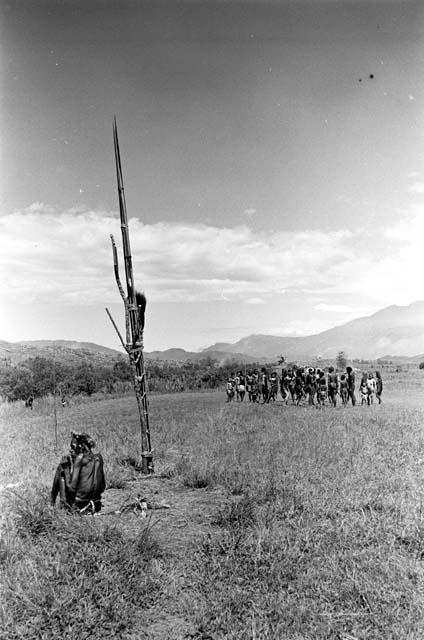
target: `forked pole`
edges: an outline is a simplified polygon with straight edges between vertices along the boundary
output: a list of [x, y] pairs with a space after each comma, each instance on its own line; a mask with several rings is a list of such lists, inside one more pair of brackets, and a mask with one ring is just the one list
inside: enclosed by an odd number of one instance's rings
[[111, 236], [115, 277], [119, 291], [124, 303], [126, 327], [126, 339], [125, 343], [108, 309], [106, 311], [128, 355], [134, 378], [134, 388], [139, 412], [141, 437], [141, 466], [143, 475], [154, 473], [153, 454], [151, 443], [147, 391], [144, 362], [143, 346], [144, 323], [146, 300], [144, 296], [136, 291], [134, 281], [126, 205], [121, 164], [117, 128], [115, 117], [113, 128], [114, 145], [122, 239], [127, 293], [125, 293], [120, 280], [119, 274], [117, 248], [113, 236]]

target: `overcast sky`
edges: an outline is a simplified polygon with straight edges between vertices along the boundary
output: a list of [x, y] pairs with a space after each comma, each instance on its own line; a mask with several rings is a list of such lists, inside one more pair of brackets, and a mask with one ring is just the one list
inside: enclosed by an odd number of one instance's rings
[[63, 338], [83, 340], [119, 347], [103, 307], [108, 306], [122, 326], [123, 311], [114, 281], [109, 234], [120, 235], [112, 136], [113, 115], [117, 118], [137, 287], [145, 290], [148, 300], [145, 345], [148, 350], [179, 346], [194, 350], [219, 341], [234, 341], [251, 333], [297, 335], [314, 333], [390, 305], [423, 300], [424, 176], [424, 6], [423, 2], [330, 0], [161, 2], [85, 0], [9, 1], [1, 4], [1, 81], [0, 340]]

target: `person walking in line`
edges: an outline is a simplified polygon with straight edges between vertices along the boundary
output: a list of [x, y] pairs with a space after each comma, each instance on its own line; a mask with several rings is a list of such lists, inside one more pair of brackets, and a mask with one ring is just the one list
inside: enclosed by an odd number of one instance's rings
[[376, 390], [376, 381], [372, 373], [370, 373], [372, 372], [368, 373], [367, 385], [368, 391], [368, 405], [373, 404]]
[[239, 371], [237, 371], [235, 378], [235, 385], [236, 401], [240, 401], [240, 390], [239, 392], [240, 380], [241, 372]]
[[309, 367], [306, 374], [305, 381], [305, 385], [304, 390], [308, 397], [308, 404], [313, 405], [315, 404], [314, 400], [316, 392], [316, 380], [315, 371], [313, 367]]
[[270, 387], [268, 396], [267, 400], [268, 404], [270, 400], [276, 401], [277, 397], [278, 389], [278, 376], [277, 374], [274, 370], [271, 374], [270, 379]]
[[343, 406], [347, 406], [349, 396], [348, 387], [348, 380], [346, 374], [342, 373], [340, 377], [340, 395]]
[[327, 398], [327, 385], [325, 376], [325, 372], [321, 369], [318, 380], [317, 393], [317, 404], [321, 406], [325, 406], [325, 402]]
[[360, 382], [359, 389], [361, 400], [361, 405], [365, 404], [369, 405], [369, 399], [368, 378], [368, 372], [362, 372], [361, 380]]
[[361, 381], [359, 389], [360, 393], [361, 401], [361, 405], [367, 404], [368, 406], [369, 402], [369, 392], [367, 384], [367, 379], [362, 378]]
[[234, 398], [235, 394], [235, 382], [233, 374], [231, 374], [229, 378], [227, 380], [226, 386], [226, 390], [227, 402], [231, 402]]
[[289, 389], [288, 384], [289, 380], [288, 376], [287, 369], [283, 368], [281, 373], [280, 384], [280, 393], [282, 397], [283, 401], [287, 405], [288, 400], [289, 396]]
[[262, 402], [263, 404], [267, 402], [268, 401], [269, 393], [269, 385], [268, 376], [265, 367], [261, 367], [260, 382], [260, 395], [262, 398]]
[[305, 382], [305, 378], [302, 370], [299, 367], [296, 371], [295, 380], [295, 390], [294, 388], [296, 406], [299, 406], [302, 402], [305, 395], [304, 388]]
[[337, 396], [339, 389], [339, 382], [337, 373], [334, 371], [334, 367], [330, 366], [328, 370], [327, 382], [328, 392], [328, 397], [330, 404], [336, 407], [337, 400]]
[[296, 371], [294, 368], [288, 370], [287, 378], [287, 382], [288, 388], [291, 398], [293, 404], [295, 404], [296, 400], [295, 396], [296, 390]]
[[246, 391], [248, 395], [248, 398], [249, 402], [252, 402], [252, 392], [253, 378], [253, 374], [251, 370], [249, 370], [246, 375], [246, 381], [245, 379], [246, 385]]
[[381, 397], [383, 389], [383, 384], [381, 375], [379, 371], [375, 371], [376, 389], [376, 397], [378, 400], [379, 405], [382, 402]]
[[246, 388], [246, 384], [245, 377], [242, 372], [243, 371], [239, 371], [238, 376], [238, 395], [240, 402], [243, 402], [245, 394]]
[[258, 369], [255, 369], [252, 376], [251, 395], [253, 404], [254, 403], [259, 403], [259, 374], [257, 370]]
[[356, 406], [355, 385], [355, 375], [353, 369], [349, 365], [346, 369], [348, 385], [348, 397], [352, 402], [352, 406]]

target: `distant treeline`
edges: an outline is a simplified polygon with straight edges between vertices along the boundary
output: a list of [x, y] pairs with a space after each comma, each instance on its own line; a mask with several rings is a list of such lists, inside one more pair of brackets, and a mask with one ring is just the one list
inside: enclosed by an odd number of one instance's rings
[[[67, 397], [80, 394], [91, 395], [97, 392], [109, 394], [114, 393], [124, 393], [133, 389], [133, 379], [129, 362], [122, 357], [108, 365], [94, 364], [88, 361], [69, 364], [46, 357], [38, 356], [23, 361], [15, 365], [7, 364], [0, 365], [0, 397], [8, 401], [24, 400], [31, 396], [35, 398], [55, 393], [59, 396]], [[244, 371], [246, 365], [236, 362], [220, 365], [209, 356], [196, 362], [188, 361], [182, 364], [167, 362], [154, 363], [146, 362], [146, 369], [149, 391], [163, 393], [222, 388], [229, 375], [239, 370]], [[258, 363], [252, 363], [249, 368], [259, 367]]]
[[[122, 356], [108, 364], [93, 363], [90, 359], [69, 362], [62, 358], [60, 360], [42, 356], [36, 356], [13, 365], [9, 362], [0, 363], [0, 399], [12, 401], [25, 400], [31, 396], [35, 398], [49, 395], [55, 392], [59, 396], [69, 397], [77, 394], [91, 395], [98, 392], [106, 394], [125, 393], [133, 389], [133, 376], [128, 360]], [[162, 361], [146, 361], [146, 372], [149, 391], [159, 393], [174, 393], [188, 391], [223, 389], [228, 378], [239, 370], [243, 372], [264, 366], [270, 371], [277, 368], [275, 362], [266, 364], [255, 362], [248, 364], [232, 361], [223, 365], [209, 356], [200, 360], [181, 363]], [[354, 362], [360, 369], [369, 361], [359, 360]], [[393, 364], [388, 360], [378, 360], [379, 366]], [[283, 366], [294, 367], [297, 363], [284, 363]], [[326, 367], [330, 361], [321, 364]], [[419, 367], [424, 368], [423, 362]]]
[[[248, 365], [234, 361], [226, 364], [220, 364], [215, 360], [209, 356], [204, 356], [206, 357], [194, 362], [189, 360], [180, 364], [169, 362], [148, 362], [146, 367], [147, 371], [148, 385], [150, 391], [157, 392], [168, 393], [207, 389], [215, 389], [224, 388], [228, 377], [235, 374], [239, 370], [244, 371], [250, 368], [259, 368], [264, 364], [252, 363]], [[276, 365], [267, 365], [270, 367]]]

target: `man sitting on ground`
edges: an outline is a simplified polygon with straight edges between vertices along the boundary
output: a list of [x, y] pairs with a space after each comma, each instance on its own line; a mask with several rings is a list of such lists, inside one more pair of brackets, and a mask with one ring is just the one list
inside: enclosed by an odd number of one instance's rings
[[100, 453], [92, 454], [95, 443], [89, 435], [71, 432], [70, 454], [63, 457], [56, 471], [51, 492], [51, 502], [53, 506], [59, 493], [62, 506], [74, 509], [82, 513], [87, 512], [95, 513], [101, 511], [101, 496], [105, 488], [105, 479], [103, 465], [103, 459]]

